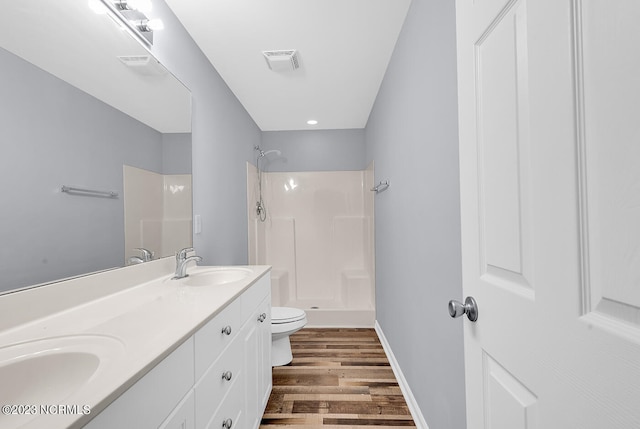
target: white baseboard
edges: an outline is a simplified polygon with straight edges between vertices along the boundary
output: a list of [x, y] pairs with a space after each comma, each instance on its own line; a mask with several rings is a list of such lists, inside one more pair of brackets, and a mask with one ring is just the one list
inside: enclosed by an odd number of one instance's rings
[[406, 380], [386, 338], [377, 320], [375, 322], [375, 330], [379, 338], [390, 364], [404, 397], [416, 425], [417, 429], [429, 429], [427, 424]]

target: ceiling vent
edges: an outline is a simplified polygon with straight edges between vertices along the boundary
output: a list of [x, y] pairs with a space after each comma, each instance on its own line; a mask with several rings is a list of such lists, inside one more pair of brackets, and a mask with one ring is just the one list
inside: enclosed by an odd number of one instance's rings
[[297, 50], [278, 50], [274, 51], [263, 51], [264, 56], [270, 69], [274, 71], [292, 71], [299, 68], [299, 63], [298, 59]]
[[146, 76], [160, 76], [167, 73], [166, 69], [154, 58], [150, 55], [139, 55], [135, 56], [118, 56], [118, 59], [134, 71]]

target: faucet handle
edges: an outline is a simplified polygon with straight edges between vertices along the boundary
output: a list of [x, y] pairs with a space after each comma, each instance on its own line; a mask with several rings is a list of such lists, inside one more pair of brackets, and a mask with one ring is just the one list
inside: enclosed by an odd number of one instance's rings
[[188, 247], [190, 248], [184, 248], [180, 250], [176, 253], [176, 260], [178, 261], [182, 261], [186, 259], [187, 257], [187, 253], [194, 251], [194, 248], [192, 247]]
[[148, 249], [142, 248], [136, 248], [133, 250], [138, 250], [142, 252], [143, 255], [142, 260], [145, 262], [151, 261], [153, 258], [153, 252], [149, 251]]

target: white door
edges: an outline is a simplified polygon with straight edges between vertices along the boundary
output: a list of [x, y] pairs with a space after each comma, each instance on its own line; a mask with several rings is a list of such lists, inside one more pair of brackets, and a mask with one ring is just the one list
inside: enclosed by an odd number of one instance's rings
[[464, 294], [475, 298], [480, 314], [475, 324], [464, 318], [467, 412], [468, 428], [607, 429], [640, 428], [640, 0], [457, 0], [460, 149]]

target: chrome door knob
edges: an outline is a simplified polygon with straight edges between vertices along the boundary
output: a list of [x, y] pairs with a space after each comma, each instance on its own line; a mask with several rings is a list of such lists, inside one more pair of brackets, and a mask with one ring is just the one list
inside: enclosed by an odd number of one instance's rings
[[230, 371], [224, 371], [222, 375], [222, 379], [227, 380], [225, 381], [230, 381], [232, 378], [232, 372]]
[[229, 419], [224, 420], [222, 424], [222, 427], [226, 429], [230, 429], [231, 428], [233, 423], [232, 419], [228, 418]]
[[473, 297], [466, 297], [464, 305], [458, 301], [454, 300], [449, 301], [448, 307], [449, 313], [452, 318], [456, 318], [466, 314], [468, 318], [471, 322], [475, 322], [478, 318], [478, 309], [476, 301]]
[[223, 328], [222, 329], [222, 333], [227, 334], [225, 335], [230, 335], [232, 331], [232, 330], [231, 326], [228, 325]]

